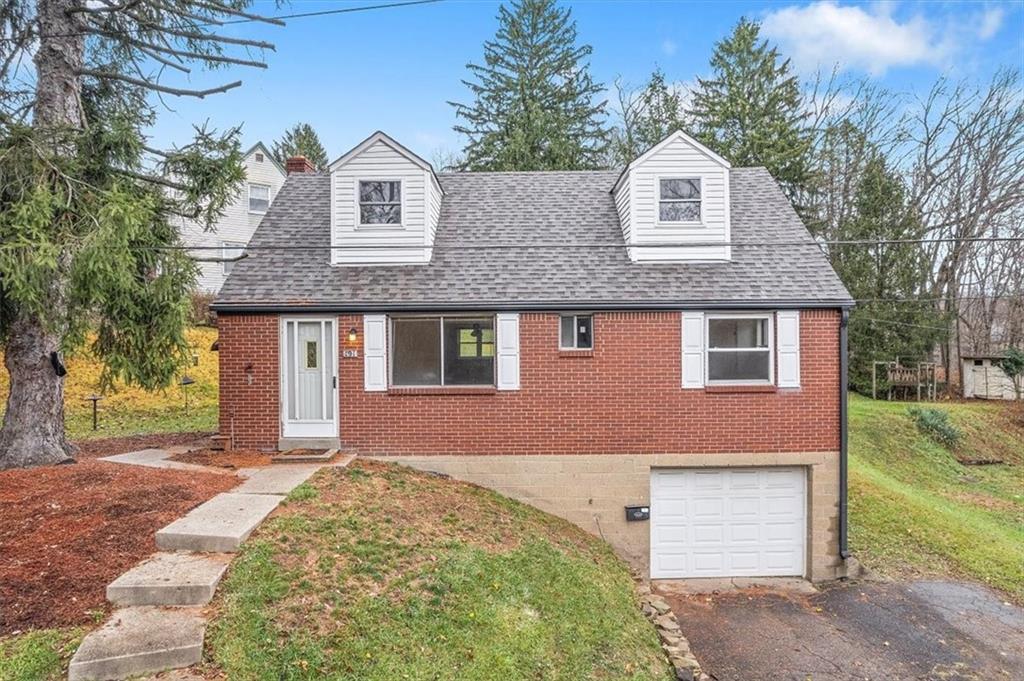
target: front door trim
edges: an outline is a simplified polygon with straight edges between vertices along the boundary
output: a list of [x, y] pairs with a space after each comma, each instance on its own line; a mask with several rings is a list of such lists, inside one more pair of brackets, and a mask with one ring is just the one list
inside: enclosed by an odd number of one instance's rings
[[[289, 439], [337, 439], [339, 432], [338, 365], [338, 321], [336, 317], [321, 316], [292, 315], [279, 317], [279, 390], [280, 436], [282, 440]], [[290, 419], [288, 399], [289, 391], [287, 363], [296, 359], [288, 357], [288, 345], [286, 335], [290, 328], [298, 330], [297, 323], [317, 323], [321, 325], [321, 339], [325, 347], [328, 343], [332, 350], [328, 361], [326, 347], [321, 348], [322, 364], [322, 379], [328, 383], [329, 388], [322, 390], [325, 409], [327, 401], [331, 402], [330, 419]], [[298, 342], [294, 350], [299, 353]]]

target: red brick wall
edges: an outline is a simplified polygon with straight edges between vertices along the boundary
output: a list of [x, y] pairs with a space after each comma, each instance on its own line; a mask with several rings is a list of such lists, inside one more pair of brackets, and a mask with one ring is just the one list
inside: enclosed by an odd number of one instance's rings
[[217, 324], [220, 386], [219, 431], [222, 435], [233, 435], [235, 447], [276, 448], [280, 429], [278, 352], [279, 342], [279, 323], [277, 315], [235, 315], [219, 314]]
[[[520, 391], [481, 391], [471, 394], [446, 394], [426, 390], [365, 393], [362, 357], [340, 359], [341, 442], [361, 452], [388, 454], [486, 454], [655, 453], [778, 451], [836, 451], [839, 447], [838, 310], [807, 310], [801, 314], [801, 389], [772, 392], [681, 390], [680, 314], [676, 312], [625, 312], [595, 314], [595, 350], [582, 356], [558, 350], [558, 314], [524, 313], [520, 316]], [[225, 432], [225, 413], [236, 407], [236, 440], [243, 446], [273, 446], [277, 439], [277, 323], [274, 317], [221, 315], [221, 429]], [[362, 315], [342, 315], [338, 321], [341, 349], [352, 349], [346, 340], [347, 330], [355, 326], [362, 344]], [[253, 387], [234, 374], [255, 358], [259, 367]]]

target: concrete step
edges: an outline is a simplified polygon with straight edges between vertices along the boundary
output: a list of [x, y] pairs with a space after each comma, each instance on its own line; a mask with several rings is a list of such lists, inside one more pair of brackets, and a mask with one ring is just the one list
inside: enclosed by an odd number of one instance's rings
[[209, 602], [232, 557], [227, 554], [159, 553], [122, 575], [109, 585], [106, 593], [108, 601], [119, 606], [141, 606], [152, 605], [175, 606], [202, 605]]
[[202, 504], [183, 517], [173, 522], [156, 533], [157, 547], [165, 551], [235, 552], [240, 545], [259, 524], [285, 498], [279, 495], [236, 493], [222, 493]]
[[[333, 457], [339, 453], [340, 449], [327, 449], [319, 453], [313, 453], [318, 450], [293, 450], [290, 452], [282, 452], [271, 456], [271, 461], [275, 464], [304, 463], [322, 463], [329, 462]], [[292, 453], [297, 451], [300, 451], [304, 453]]]
[[265, 494], [277, 494], [286, 495], [314, 474], [321, 467], [317, 465], [298, 465], [286, 466], [285, 465], [261, 468], [242, 468], [237, 473], [246, 480], [232, 491], [232, 493]]
[[205, 622], [199, 608], [130, 607], [117, 610], [103, 626], [87, 635], [69, 664], [68, 681], [125, 679], [134, 676], [194, 665], [201, 661]]

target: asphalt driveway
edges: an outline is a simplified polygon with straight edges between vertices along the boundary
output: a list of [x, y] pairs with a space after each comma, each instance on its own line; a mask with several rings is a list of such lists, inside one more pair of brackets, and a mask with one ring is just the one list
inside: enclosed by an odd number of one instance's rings
[[679, 594], [667, 584], [657, 589], [675, 610], [681, 627], [704, 671], [719, 681], [747, 681], [758, 679], [813, 681], [892, 680], [1024, 680], [1024, 611], [983, 587], [968, 583], [920, 581], [907, 583], [869, 582], [838, 584], [813, 594], [758, 588], [704, 594]]

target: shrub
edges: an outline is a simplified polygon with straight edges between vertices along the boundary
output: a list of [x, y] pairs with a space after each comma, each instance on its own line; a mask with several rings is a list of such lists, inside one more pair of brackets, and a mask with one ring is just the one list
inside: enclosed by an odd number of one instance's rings
[[962, 433], [949, 419], [948, 412], [939, 409], [911, 407], [908, 411], [909, 415], [914, 419], [918, 429], [932, 440], [950, 449], [956, 447], [962, 439]]
[[191, 294], [191, 301], [192, 307], [190, 315], [189, 323], [194, 326], [216, 326], [216, 314], [209, 308], [215, 297], [215, 294], [196, 291]]

